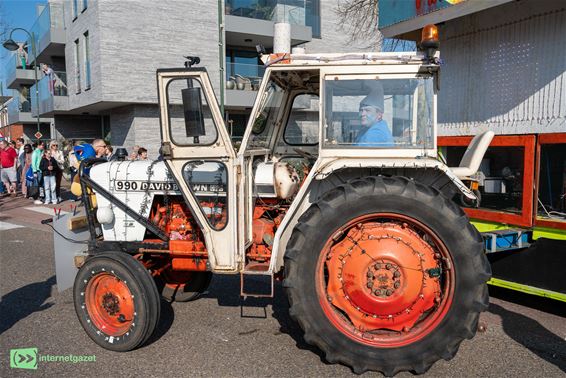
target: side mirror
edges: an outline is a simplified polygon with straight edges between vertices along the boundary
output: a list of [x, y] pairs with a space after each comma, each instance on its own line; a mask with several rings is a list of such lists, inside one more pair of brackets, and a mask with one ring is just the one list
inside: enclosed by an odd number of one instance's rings
[[205, 129], [202, 104], [201, 89], [199, 88], [186, 88], [181, 90], [185, 123], [186, 135], [188, 137], [194, 137], [195, 143], [199, 143], [198, 138], [205, 135]]

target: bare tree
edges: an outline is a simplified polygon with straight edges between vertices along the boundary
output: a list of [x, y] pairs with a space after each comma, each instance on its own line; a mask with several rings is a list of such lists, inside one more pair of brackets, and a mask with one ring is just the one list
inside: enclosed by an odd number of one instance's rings
[[337, 15], [342, 21], [340, 24], [341, 29], [349, 36], [349, 43], [360, 43], [374, 50], [380, 50], [383, 40], [382, 34], [378, 31], [378, 17], [379, 15], [378, 0], [339, 0], [336, 10]]
[[361, 43], [366, 48], [378, 51], [403, 51], [414, 50], [414, 43], [398, 39], [385, 39], [378, 28], [379, 12], [379, 0], [339, 0], [336, 10], [337, 15], [342, 21], [340, 24], [341, 29], [349, 36], [349, 43]]

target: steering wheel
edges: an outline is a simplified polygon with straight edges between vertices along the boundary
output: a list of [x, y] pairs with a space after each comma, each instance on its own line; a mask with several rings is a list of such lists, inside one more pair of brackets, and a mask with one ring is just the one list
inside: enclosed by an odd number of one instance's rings
[[299, 148], [293, 148], [293, 151], [300, 155], [302, 157], [306, 159], [310, 159], [315, 160], [318, 158], [316, 156]]

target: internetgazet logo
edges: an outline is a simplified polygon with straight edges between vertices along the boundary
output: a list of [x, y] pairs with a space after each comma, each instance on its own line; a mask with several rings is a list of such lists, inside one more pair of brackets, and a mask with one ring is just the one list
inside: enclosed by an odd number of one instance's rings
[[37, 358], [38, 352], [38, 348], [23, 348], [19, 349], [10, 349], [10, 368], [33, 369], [37, 369], [38, 362]]
[[56, 362], [73, 363], [88, 362], [96, 362], [96, 355], [76, 355], [72, 354], [62, 355], [40, 354], [38, 352], [38, 348], [19, 348], [10, 350], [10, 368], [31, 369], [38, 369], [38, 362], [49, 362], [47, 363]]

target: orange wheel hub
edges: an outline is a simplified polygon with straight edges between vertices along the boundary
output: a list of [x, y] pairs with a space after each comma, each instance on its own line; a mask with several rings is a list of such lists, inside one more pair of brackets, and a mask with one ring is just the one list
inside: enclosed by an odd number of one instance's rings
[[110, 336], [120, 336], [126, 333], [131, 327], [135, 313], [133, 297], [126, 283], [114, 275], [109, 273], [100, 273], [91, 279], [88, 283], [85, 292], [85, 301], [88, 313], [94, 325], [101, 331]]
[[428, 228], [413, 219], [399, 215], [388, 214], [358, 218], [336, 232], [327, 243], [319, 260], [317, 275], [317, 288], [322, 306], [328, 318], [345, 334], [366, 344], [382, 346], [399, 346], [415, 341], [431, 331], [448, 309], [452, 287], [451, 272], [443, 272], [444, 259], [450, 257], [442, 244]]

